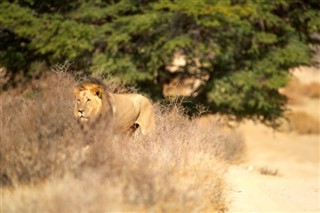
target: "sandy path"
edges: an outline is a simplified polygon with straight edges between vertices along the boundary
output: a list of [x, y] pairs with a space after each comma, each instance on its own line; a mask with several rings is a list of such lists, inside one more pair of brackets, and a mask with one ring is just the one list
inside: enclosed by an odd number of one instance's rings
[[319, 203], [319, 186], [317, 180], [314, 178], [283, 178], [267, 176], [263, 176], [238, 168], [231, 168], [230, 175], [238, 177], [233, 181], [233, 186], [236, 191], [233, 191], [231, 199], [234, 201], [231, 205], [230, 212], [320, 212]]
[[[244, 134], [248, 149], [248, 158], [246, 163], [238, 166], [234, 166], [230, 168], [228, 175], [232, 190], [230, 212], [320, 212], [319, 147], [320, 141], [319, 136], [301, 136], [294, 134], [275, 133], [271, 130], [265, 127], [248, 122], [239, 128]], [[278, 170], [278, 175], [274, 176], [260, 174], [260, 168], [266, 168], [272, 171]]]
[[[243, 134], [247, 147], [247, 159], [246, 163], [236, 166], [232, 166], [229, 170], [228, 175], [228, 179], [231, 185], [230, 207], [229, 212], [320, 212], [320, 165], [319, 161], [320, 145], [320, 135], [299, 135], [295, 133], [279, 133], [267, 128], [260, 124], [255, 124], [249, 121], [240, 125], [239, 129]], [[320, 100], [306, 100], [304, 105], [290, 107], [294, 110], [304, 111], [316, 117], [320, 120]], [[316, 81], [320, 82], [320, 70], [316, 71], [306, 72], [299, 70], [295, 74], [302, 83], [309, 83], [312, 81]], [[263, 167], [272, 172], [278, 170], [278, 175], [263, 175], [259, 172]]]

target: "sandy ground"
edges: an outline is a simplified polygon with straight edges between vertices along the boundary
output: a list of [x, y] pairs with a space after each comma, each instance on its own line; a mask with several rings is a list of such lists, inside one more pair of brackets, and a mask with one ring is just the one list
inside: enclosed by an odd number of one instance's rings
[[[228, 179], [230, 183], [231, 192], [230, 201], [230, 212], [320, 212], [320, 169], [319, 165], [320, 141], [320, 135], [299, 135], [293, 132], [276, 132], [260, 124], [255, 124], [249, 121], [240, 125], [239, 128], [243, 135], [247, 146], [247, 159], [245, 163], [230, 168], [228, 174]], [[293, 110], [302, 110], [307, 112], [320, 120], [320, 99], [315, 100], [306, 100], [303, 105], [297, 106], [289, 106]], [[294, 74], [301, 82], [308, 83], [315, 81], [320, 82], [320, 70], [303, 70], [299, 69]], [[261, 174], [261, 170], [269, 171], [270, 175]]]

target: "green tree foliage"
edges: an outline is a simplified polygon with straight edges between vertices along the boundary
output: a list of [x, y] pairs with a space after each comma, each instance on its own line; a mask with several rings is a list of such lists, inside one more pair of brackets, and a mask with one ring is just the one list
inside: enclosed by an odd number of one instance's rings
[[[15, 1], [1, 1], [0, 6], [0, 65], [6, 67], [13, 76], [22, 69], [26, 74], [30, 73], [34, 62], [44, 62], [48, 65], [70, 61], [76, 69], [92, 72], [98, 72], [103, 75], [112, 74], [128, 82], [136, 83], [155, 97], [160, 95], [162, 85], [172, 79], [173, 75], [190, 76], [196, 75], [207, 76], [207, 80], [198, 90], [196, 96], [192, 98], [193, 102], [208, 105], [212, 111], [234, 115], [239, 118], [247, 117], [269, 122], [282, 115], [286, 99], [277, 90], [286, 84], [289, 76], [288, 70], [293, 67], [311, 64], [312, 50], [309, 45], [320, 41], [316, 39], [320, 29], [320, 5], [318, 0], [154, 0], [82, 0], [62, 1], [17, 0]], [[172, 62], [174, 55], [177, 51], [186, 57], [186, 64], [173, 74], [166, 69]], [[191, 72], [193, 66], [197, 66], [198, 72]]]

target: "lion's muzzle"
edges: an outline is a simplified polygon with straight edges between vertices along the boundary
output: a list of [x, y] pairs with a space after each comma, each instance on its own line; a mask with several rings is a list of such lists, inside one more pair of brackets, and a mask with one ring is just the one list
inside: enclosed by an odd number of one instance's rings
[[81, 116], [79, 119], [80, 122], [87, 122], [89, 119], [86, 117]]
[[80, 122], [85, 122], [89, 120], [89, 118], [85, 116], [84, 111], [86, 111], [82, 109], [78, 109], [78, 117]]

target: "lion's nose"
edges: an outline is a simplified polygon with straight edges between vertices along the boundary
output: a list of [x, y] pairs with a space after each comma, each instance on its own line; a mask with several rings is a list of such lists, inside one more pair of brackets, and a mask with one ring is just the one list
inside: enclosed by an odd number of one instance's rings
[[78, 112], [81, 114], [83, 114], [84, 110], [82, 109], [78, 109]]

